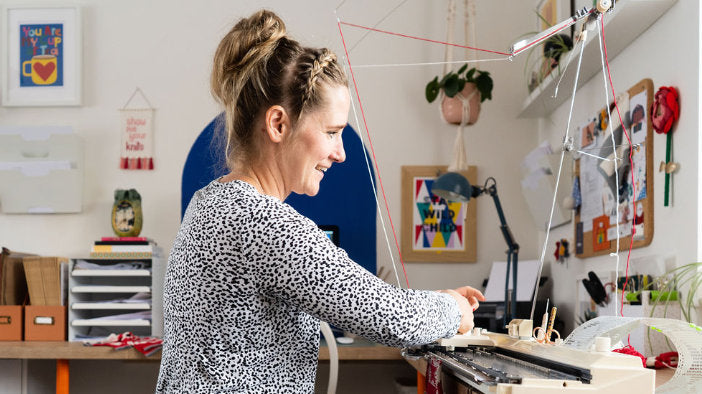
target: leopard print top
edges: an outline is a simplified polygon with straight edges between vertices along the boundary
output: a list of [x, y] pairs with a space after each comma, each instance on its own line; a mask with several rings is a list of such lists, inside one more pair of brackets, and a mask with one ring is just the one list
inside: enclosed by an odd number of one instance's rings
[[215, 180], [195, 194], [187, 209], [169, 258], [164, 289], [164, 345], [156, 393], [313, 393], [318, 357], [320, 319], [376, 342], [391, 346], [403, 346], [427, 343], [456, 333], [462, 316], [452, 296], [431, 291], [401, 289], [382, 281], [351, 260], [343, 249], [337, 248], [313, 222], [276, 198], [260, 194], [253, 186], [241, 181], [223, 183]]

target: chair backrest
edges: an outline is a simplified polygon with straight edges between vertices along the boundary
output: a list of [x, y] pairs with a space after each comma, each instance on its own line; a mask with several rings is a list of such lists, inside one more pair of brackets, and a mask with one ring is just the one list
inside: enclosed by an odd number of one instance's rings
[[[372, 273], [376, 273], [376, 205], [367, 164], [372, 162], [357, 133], [351, 126], [347, 125], [342, 135], [346, 154], [346, 161], [332, 166], [327, 172], [320, 186], [320, 192], [314, 197], [292, 194], [285, 201], [320, 226], [331, 225], [338, 226], [339, 245], [344, 248], [352, 259]], [[223, 148], [212, 141], [219, 127], [224, 127], [222, 113], [207, 125], [194, 142], [187, 157], [183, 171], [181, 190], [181, 219], [194, 192], [228, 172], [224, 163]], [[370, 174], [375, 180], [372, 164]]]

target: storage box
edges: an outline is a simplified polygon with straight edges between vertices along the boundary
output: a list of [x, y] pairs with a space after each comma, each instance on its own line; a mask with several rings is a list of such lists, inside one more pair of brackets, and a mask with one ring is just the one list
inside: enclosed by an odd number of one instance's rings
[[22, 319], [23, 306], [19, 305], [2, 305], [0, 308], [0, 341], [21, 341], [23, 332], [23, 317]]
[[66, 306], [51, 306], [27, 305], [25, 308], [25, 322], [24, 341], [66, 341]]

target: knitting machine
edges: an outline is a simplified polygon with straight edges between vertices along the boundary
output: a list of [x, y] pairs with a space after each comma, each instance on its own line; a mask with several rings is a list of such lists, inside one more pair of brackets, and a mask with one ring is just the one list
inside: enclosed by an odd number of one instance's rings
[[580, 350], [567, 346], [537, 339], [532, 336], [531, 321], [514, 320], [509, 326], [510, 334], [489, 333], [478, 329], [471, 333], [439, 340], [437, 344], [428, 345], [409, 351], [406, 356], [422, 356], [428, 359], [440, 359], [442, 372], [448, 374], [470, 389], [468, 392], [493, 393], [546, 393], [568, 391], [580, 392], [619, 393], [626, 392], [653, 393], [655, 389], [655, 371], [644, 368], [640, 358], [611, 352], [609, 338], [599, 338], [592, 350]]

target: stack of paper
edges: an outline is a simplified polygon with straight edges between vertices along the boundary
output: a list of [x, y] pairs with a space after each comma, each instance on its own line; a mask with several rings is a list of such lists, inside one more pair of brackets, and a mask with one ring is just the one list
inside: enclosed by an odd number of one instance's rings
[[65, 282], [67, 278], [68, 259], [63, 257], [44, 257], [35, 256], [23, 258], [23, 263], [31, 305], [64, 305], [67, 285]]
[[145, 237], [103, 237], [100, 241], [96, 241], [91, 248], [90, 257], [94, 259], [118, 259], [122, 258], [141, 259], [151, 258], [153, 252], [152, 241]]
[[0, 256], [0, 305], [22, 305], [27, 297], [27, 289], [25, 275], [22, 262], [23, 257], [32, 256], [28, 254], [12, 252], [8, 249], [3, 247]]

